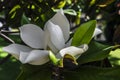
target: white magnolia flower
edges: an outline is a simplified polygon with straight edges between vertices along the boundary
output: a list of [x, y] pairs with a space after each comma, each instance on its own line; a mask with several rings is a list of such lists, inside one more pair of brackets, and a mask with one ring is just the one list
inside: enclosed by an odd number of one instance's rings
[[66, 17], [63, 12], [63, 10], [58, 11], [60, 12], [56, 12], [58, 13], [53, 16], [55, 17], [53, 17], [46, 23], [45, 27], [44, 31], [45, 29], [46, 40], [48, 40], [46, 44], [48, 44], [48, 45], [52, 50], [58, 58], [62, 57], [66, 54], [71, 54], [69, 55], [75, 56], [79, 55], [86, 51], [88, 48], [88, 47], [86, 44], [84, 47], [78, 48], [80, 47], [70, 46], [71, 42], [70, 40], [67, 44], [66, 42], [68, 41], [70, 32], [70, 26], [68, 21]]
[[27, 46], [18, 44], [12, 44], [8, 46], [3, 48], [3, 50], [13, 55], [16, 59], [20, 60], [23, 64], [28, 63], [34, 65], [40, 65], [45, 63], [49, 61], [49, 51], [44, 49], [45, 45], [44, 47], [45, 43], [44, 38], [44, 31], [42, 29], [35, 25], [31, 24], [25, 24], [27, 25], [22, 25], [24, 26], [20, 27], [20, 34], [21, 38]]
[[80, 47], [70, 46], [70, 44], [71, 42], [66, 43], [69, 37], [70, 27], [69, 23], [67, 19], [64, 15], [62, 10], [61, 10], [55, 14], [45, 25], [44, 32], [42, 29], [35, 25], [31, 24], [27, 24], [20, 27], [20, 34], [21, 38], [27, 46], [18, 44], [12, 44], [3, 48], [3, 50], [13, 55], [16, 59], [20, 60], [23, 64], [28, 63], [34, 65], [40, 65], [44, 64], [49, 61], [49, 50], [46, 49], [50, 48], [55, 54], [55, 55], [59, 57], [59, 58], [64, 56], [65, 54], [69, 54], [73, 56], [77, 57], [83, 53], [88, 49], [88, 47], [87, 45], [79, 46]]
[[[56, 53], [56, 54], [58, 58], [62, 57], [66, 54], [69, 54], [77, 58], [88, 49], [88, 45], [84, 44], [77, 47], [73, 46], [69, 46], [71, 45], [71, 41], [73, 40], [68, 41], [70, 34], [70, 26], [69, 22], [63, 12], [63, 10], [58, 11], [60, 12], [56, 12], [58, 13], [53, 16], [55, 17], [53, 17], [47, 22], [45, 26], [45, 30], [46, 40], [48, 40], [46, 44], [48, 44], [48, 45], [53, 52]], [[96, 28], [94, 32], [93, 37], [101, 33], [101, 30], [97, 28]]]

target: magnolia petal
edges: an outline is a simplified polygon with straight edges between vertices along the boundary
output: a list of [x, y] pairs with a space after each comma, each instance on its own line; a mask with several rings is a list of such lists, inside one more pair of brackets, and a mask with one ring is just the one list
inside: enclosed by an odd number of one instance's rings
[[53, 23], [60, 26], [61, 30], [62, 29], [65, 40], [66, 42], [69, 38], [70, 27], [69, 22], [64, 14], [62, 9], [56, 13], [50, 20], [51, 22], [52, 20], [52, 24]]
[[24, 26], [20, 27], [20, 34], [23, 41], [28, 45], [33, 48], [43, 48], [44, 46], [44, 33], [42, 29], [37, 26], [33, 24], [25, 24], [27, 25], [22, 25]]
[[46, 24], [45, 31], [47, 30], [49, 32], [48, 36], [49, 34], [52, 44], [59, 50], [60, 50], [65, 47], [65, 41], [63, 35], [63, 33], [60, 27], [59, 26], [54, 24], [50, 21], [49, 20]]
[[31, 52], [25, 52], [21, 51], [20, 53], [19, 60], [22, 61], [20, 62], [24, 64], [26, 59], [30, 53]]
[[[48, 30], [46, 28], [45, 33], [45, 45], [44, 49], [46, 50], [46, 47], [48, 44], [49, 48], [53, 51], [51, 52], [57, 53], [58, 51], [58, 50], [53, 44], [50, 39], [50, 36]], [[47, 46], [47, 48], [48, 48], [48, 47]]]
[[102, 33], [102, 32], [99, 28], [95, 28], [95, 30], [93, 34], [93, 38], [94, 37]]
[[60, 51], [59, 53], [62, 58], [65, 54], [69, 54], [77, 58], [89, 48], [87, 47], [89, 46], [85, 45], [84, 46], [80, 48], [78, 47], [72, 46], [65, 48], [61, 50]]
[[1, 48], [4, 49], [2, 50], [11, 54], [17, 59], [19, 59], [20, 51], [28, 52], [31, 51], [31, 48], [28, 47], [23, 45], [16, 44], [12, 44], [8, 46]]
[[[30, 52], [28, 56], [25, 58], [27, 59], [23, 58], [25, 59], [23, 63], [28, 63], [34, 65], [40, 65], [44, 64], [49, 61], [49, 51], [45, 50], [34, 50]], [[28, 54], [28, 53], [21, 52], [23, 53], [19, 53], [23, 56], [24, 54]], [[22, 61], [22, 60], [21, 59], [21, 61]]]
[[50, 42], [49, 40], [48, 45], [54, 54], [57, 54], [59, 50], [53, 45], [51, 41]]

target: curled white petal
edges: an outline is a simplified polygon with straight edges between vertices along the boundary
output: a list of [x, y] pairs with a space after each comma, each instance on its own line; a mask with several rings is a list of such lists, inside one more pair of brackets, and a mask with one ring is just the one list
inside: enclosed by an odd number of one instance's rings
[[[50, 21], [49, 20], [46, 24], [45, 29], [45, 31], [48, 32], [49, 37], [53, 45], [59, 50], [60, 50], [65, 47], [65, 41], [62, 30], [61, 29], [59, 26], [54, 24]], [[47, 30], [48, 31], [46, 31], [46, 30]], [[50, 45], [50, 47], [51, 47], [51, 46]]]
[[[24, 52], [22, 52], [20, 53], [21, 57], [25, 57], [20, 59], [24, 59], [19, 61], [22, 61], [22, 63], [28, 63], [34, 65], [41, 65], [47, 63], [49, 60], [49, 51], [43, 50], [32, 50], [32, 51], [28, 53]], [[26, 55], [28, 56], [24, 56], [24, 54]]]
[[70, 26], [69, 22], [64, 14], [62, 9], [56, 13], [50, 20], [51, 22], [52, 20], [52, 24], [53, 23], [60, 26], [61, 30], [62, 29], [65, 40], [66, 42], [69, 38]]
[[77, 47], [84, 49], [82, 50], [86, 51], [88, 50], [88, 45], [86, 44], [84, 44]]
[[61, 50], [60, 51], [59, 53], [62, 58], [65, 54], [69, 54], [77, 58], [88, 49], [88, 46], [86, 44], [83, 46], [78, 47], [72, 46], [68, 47]]
[[25, 24], [27, 25], [23, 25], [21, 28], [20, 26], [20, 35], [23, 41], [28, 45], [33, 48], [44, 48], [44, 42], [45, 44], [44, 39], [44, 33], [42, 29], [37, 26], [33, 24]]
[[99, 28], [95, 28], [95, 30], [93, 34], [93, 38], [94, 37], [102, 33], [102, 32]]
[[30, 53], [31, 52], [25, 52], [21, 51], [20, 54], [19, 58], [20, 62], [24, 64], [26, 59]]
[[17, 59], [19, 59], [20, 51], [28, 52], [32, 50], [32, 49], [26, 46], [17, 44], [12, 44], [8, 46], [1, 48], [4, 49], [2, 50], [11, 54]]

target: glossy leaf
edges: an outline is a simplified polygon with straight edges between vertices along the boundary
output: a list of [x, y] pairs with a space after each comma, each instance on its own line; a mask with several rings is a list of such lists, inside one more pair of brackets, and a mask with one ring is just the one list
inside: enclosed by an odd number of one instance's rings
[[30, 22], [24, 13], [22, 16], [21, 23], [21, 25], [27, 24], [31, 23]]
[[17, 80], [50, 80], [51, 78], [51, 74], [52, 74], [50, 69], [49, 68], [47, 64], [40, 66], [36, 66], [25, 64], [27, 65], [23, 65], [22, 68], [21, 74], [18, 76]]
[[10, 14], [14, 12], [18, 9], [21, 8], [20, 5], [16, 5], [16, 7], [15, 5], [13, 9], [10, 9], [12, 10], [8, 13]]
[[94, 20], [87, 22], [81, 25], [76, 31], [73, 37], [72, 44], [74, 46], [78, 46], [84, 44], [88, 44], [92, 38], [96, 25], [96, 21]]
[[64, 80], [120, 80], [120, 75], [119, 77], [120, 71], [120, 67], [108, 68], [93, 67], [81, 67], [76, 71], [68, 71], [67, 73], [67, 70], [64, 74], [65, 78]]
[[91, 0], [90, 5], [91, 6], [95, 4], [96, 0]]
[[89, 48], [87, 52], [84, 53], [84, 54], [79, 57], [78, 62], [80, 64], [91, 62], [96, 61], [102, 60], [107, 57], [108, 57], [109, 53], [110, 52], [112, 47], [108, 47], [108, 45], [104, 45], [94, 41], [91, 41], [90, 45], [89, 43]]

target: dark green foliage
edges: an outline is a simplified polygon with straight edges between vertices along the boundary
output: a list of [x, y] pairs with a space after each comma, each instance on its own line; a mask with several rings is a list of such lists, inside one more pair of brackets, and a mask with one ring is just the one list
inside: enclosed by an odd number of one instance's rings
[[89, 48], [87, 52], [86, 52], [81, 56], [79, 57], [78, 62], [80, 64], [91, 62], [95, 61], [99, 61], [104, 59], [108, 57], [110, 52], [112, 48], [112, 47], [107, 46], [109, 45], [104, 45], [94, 41], [91, 41], [90, 45], [89, 43]]
[[[7, 60], [8, 61], [3, 64], [3, 65], [0, 65], [0, 80], [15, 80], [17, 76], [19, 75], [20, 72], [20, 63], [19, 62], [15, 61], [15, 59], [12, 58]], [[1, 57], [0, 57], [1, 58]], [[13, 61], [14, 60], [14, 61]]]
[[[109, 59], [108, 59], [110, 51], [113, 49], [116, 49], [120, 47], [114, 48], [117, 45], [115, 44], [119, 45], [119, 30], [116, 30], [119, 28], [120, 22], [120, 12], [119, 14], [120, 8], [120, 0], [0, 0], [0, 20], [3, 24], [3, 25], [0, 29], [0, 47], [6, 46], [7, 45], [11, 43], [13, 43], [1, 34], [3, 34], [11, 39], [16, 43], [22, 43], [21, 39], [20, 39], [19, 35], [11, 35], [12, 32], [8, 29], [11, 27], [17, 29], [22, 25], [30, 23], [35, 24], [41, 27], [42, 28], [44, 28], [44, 24], [56, 13], [54, 11], [59, 8], [63, 8], [66, 15], [70, 23], [71, 31], [73, 31], [72, 36], [73, 38], [72, 42], [72, 46], [78, 46], [82, 44], [88, 44], [90, 48], [77, 59], [78, 65], [70, 63], [74, 62], [65, 58], [63, 61], [64, 67], [59, 67], [57, 64], [58, 60], [54, 57], [51, 57], [53, 61], [52, 63], [48, 63], [44, 65], [36, 66], [25, 64], [20, 67], [20, 63], [12, 60], [16, 60], [10, 57], [10, 59], [8, 58], [3, 64], [2, 60], [7, 57], [0, 57], [0, 62], [2, 62], [2, 64], [0, 64], [0, 80], [15, 80], [16, 77], [19, 80], [54, 80], [58, 79], [58, 80], [62, 77], [63, 80], [120, 80], [120, 67], [115, 67], [111, 66], [115, 63], [115, 61], [111, 59], [113, 61], [112, 64], [111, 64]], [[92, 36], [96, 26], [97, 21], [102, 23], [102, 21], [106, 23], [103, 25], [107, 27], [102, 27], [103, 30], [105, 35], [106, 40], [97, 42], [99, 41], [92, 40]], [[96, 19], [99, 14], [103, 16], [102, 17], [101, 19]], [[21, 69], [21, 73], [18, 77], [18, 75]], [[0, 51], [0, 54], [4, 54], [4, 53]], [[83, 18], [82, 14], [86, 15]], [[52, 77], [54, 73], [54, 77], [52, 79]], [[53, 66], [54, 62], [56, 65]], [[117, 59], [118, 62], [120, 59]], [[16, 32], [19, 33], [19, 31]]]
[[[47, 2], [43, 1], [33, 0], [29, 1], [23, 0], [6, 0], [2, 2], [1, 3], [1, 7], [0, 5], [1, 10], [0, 12], [4, 12], [5, 13], [5, 17], [6, 23], [7, 26], [16, 27], [16, 28], [20, 26], [21, 24], [22, 15], [24, 14], [26, 16], [30, 19], [30, 22], [34, 23], [42, 27], [43, 27], [43, 26], [45, 22], [46, 21], [50, 18], [52, 17], [53, 13], [53, 12], [49, 6], [48, 4], [47, 6]], [[3, 8], [4, 7], [6, 8]]]
[[27, 64], [26, 65], [22, 65], [22, 69], [21, 73], [18, 77], [17, 80], [50, 80], [52, 75], [52, 73], [50, 65], [46, 64], [46, 65], [39, 66], [35, 66]]
[[64, 76], [65, 74], [65, 80], [120, 80], [120, 75], [119, 77], [120, 71], [120, 67], [111, 68], [107, 68], [95, 67], [81, 67], [76, 71], [65, 71]]

